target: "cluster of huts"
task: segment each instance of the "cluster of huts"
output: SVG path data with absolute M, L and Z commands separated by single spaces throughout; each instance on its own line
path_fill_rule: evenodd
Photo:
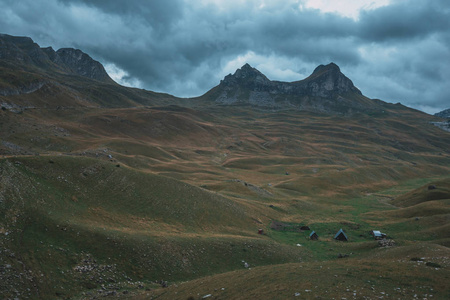
M 348 241 L 348 238 L 344 231 L 341 229 L 335 234 L 334 239 L 341 241 Z M 309 239 L 312 240 L 318 240 L 319 236 L 318 235 L 315 231 L 312 231 L 309 236 Z
M 340 241 L 348 241 L 348 238 L 342 228 L 334 235 L 334 239 Z M 375 230 L 371 230 L 370 233 L 373 237 L 374 239 L 379 240 L 386 238 L 386 234 L 381 232 L 382 231 Z M 319 236 L 316 231 L 313 230 L 310 234 L 309 237 L 310 240 L 318 240 Z M 303 226 L 299 229 L 302 230 L 309 230 L 311 229 L 307 226 Z M 258 232 L 260 234 L 265 234 L 263 230 L 264 229 L 259 229 Z
M 344 241 L 348 241 L 348 238 L 343 229 L 341 229 L 335 234 L 334 238 L 335 240 Z M 377 230 L 371 230 L 370 233 L 376 240 L 382 239 L 386 237 L 386 234 L 381 232 Z M 309 236 L 309 239 L 312 240 L 318 240 L 319 236 L 318 235 L 315 231 L 312 231 Z

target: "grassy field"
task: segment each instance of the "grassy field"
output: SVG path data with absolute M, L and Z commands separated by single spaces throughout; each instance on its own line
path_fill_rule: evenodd
M 191 296 L 197 299 L 212 292 L 217 299 L 257 297 L 267 299 L 285 298 L 300 293 L 304 298 L 327 297 L 328 293 L 341 297 L 356 295 L 370 297 L 386 295 L 403 298 L 431 294 L 438 299 L 447 297 L 449 226 L 449 179 L 436 180 L 420 178 L 390 185 L 386 189 L 362 194 L 358 197 L 346 199 L 304 195 L 301 199 L 280 197 L 285 192 L 276 187 L 266 187 L 272 196 L 261 197 L 241 181 L 226 182 L 222 192 L 210 191 L 173 179 L 153 174 L 112 161 L 92 158 L 65 156 L 40 156 L 36 157 L 3 159 L 0 163 L 2 191 L 1 196 L 3 246 L 2 269 L 4 297 L 19 295 L 32 297 L 37 292 L 38 297 L 91 297 L 108 294 L 123 297 L 157 297 L 163 299 L 186 299 Z M 380 230 L 395 240 L 396 248 L 381 248 L 368 232 L 373 229 Z M 341 227 L 347 235 L 349 242 L 337 242 L 332 237 Z M 296 230 L 273 230 L 271 221 L 280 221 Z M 319 241 L 308 240 L 311 230 L 297 230 L 301 226 L 308 226 L 319 234 Z M 406 207 L 393 206 L 407 199 L 413 201 Z M 169 283 L 169 288 L 159 288 L 161 280 Z M 427 283 L 416 288 L 417 282 L 426 278 Z M 21 273 L 20 281 L 13 277 Z M 437 188 L 428 191 L 430 184 Z M 256 233 L 261 227 L 263 235 Z M 244 268 L 247 262 L 251 270 Z
M 372 116 L 360 114 L 350 117 L 322 115 L 303 112 L 268 112 L 239 107 L 194 106 L 189 108 L 177 106 L 117 108 L 94 107 L 30 108 L 17 112 L 1 109 L 0 178 L 0 295 L 4 298 L 87 299 L 104 296 L 132 298 L 177 299 L 200 299 L 210 293 L 212 299 L 258 299 L 315 298 L 330 299 L 423 298 L 448 299 L 450 228 L 449 134 L 427 123 L 430 116 L 388 105 L 385 113 Z M 369 234 L 369 230 L 381 230 L 393 241 L 394 247 L 381 247 Z M 348 236 L 348 242 L 336 242 L 333 237 L 341 227 Z M 271 225 L 274 221 L 292 226 L 295 230 L 274 230 Z M 308 239 L 312 229 L 320 236 L 316 242 Z M 297 230 L 301 226 L 308 226 L 311 230 Z M 28 100 L 22 94 L 18 102 Z M 134 98 L 142 92 L 133 91 Z

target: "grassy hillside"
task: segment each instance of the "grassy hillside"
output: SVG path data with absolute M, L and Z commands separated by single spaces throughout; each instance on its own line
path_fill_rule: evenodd
M 446 179 L 441 181 L 429 183 L 421 187 L 410 192 L 400 196 L 394 199 L 392 203 L 397 206 L 406 207 L 415 206 L 422 203 L 429 201 L 450 200 L 450 180 Z
M 422 298 L 445 299 L 450 296 L 447 283 L 450 275 L 445 269 L 432 267 L 433 263 L 445 261 L 444 258 L 450 254 L 448 248 L 432 246 L 421 252 L 424 256 L 421 261 L 409 256 L 401 256 L 396 259 L 382 257 L 392 255 L 395 250 L 385 250 L 377 259 L 342 259 L 330 262 L 289 264 L 259 267 L 248 270 L 241 270 L 202 278 L 170 286 L 169 288 L 143 292 L 135 299 L 147 299 L 151 297 L 155 299 L 201 299 L 209 294 L 212 299 L 340 299 L 407 299 Z
M 11 66 L 1 64 L 0 89 L 16 89 L 14 93 L 0 95 L 0 229 L 0 294 L 2 298 L 87 299 L 105 296 L 171 299 L 199 299 L 208 294 L 217 299 L 266 299 L 303 298 L 411 298 L 448 299 L 450 225 L 450 134 L 428 123 L 435 118 L 406 107 L 369 100 L 380 110 L 343 116 L 285 110 L 271 111 L 245 106 L 217 106 L 206 98 L 183 99 L 52 72 L 46 73 L 32 68 L 10 73 Z M 369 230 L 380 230 L 388 235 L 389 244 L 380 244 L 369 234 Z M 348 242 L 337 242 L 332 238 L 341 227 L 348 236 Z M 320 236 L 318 241 L 308 240 L 312 229 Z
M 408 181 L 387 190 L 342 202 L 339 207 L 329 207 L 303 206 L 308 217 L 299 223 L 283 223 L 293 228 L 307 224 L 319 234 L 319 241 L 308 240 L 310 231 L 273 230 L 268 226 L 268 236 L 282 244 L 300 243 L 302 248 L 313 255 L 300 263 L 264 266 L 234 271 L 174 284 L 169 287 L 142 292 L 136 299 L 145 299 L 149 297 L 160 299 L 201 299 L 209 294 L 214 299 L 285 299 L 298 297 L 302 299 L 331 298 L 344 298 L 351 299 L 368 298 L 407 299 L 420 298 L 447 299 L 450 295 L 447 282 L 450 278 L 449 249 L 449 200 L 428 201 L 405 208 L 397 208 L 391 205 L 389 198 L 401 194 L 398 198 L 407 196 L 404 191 L 423 184 L 421 180 Z M 379 243 L 370 236 L 368 231 L 374 229 L 380 230 L 386 233 L 393 246 L 380 247 Z M 337 228 L 343 228 L 349 238 L 349 242 L 339 242 L 332 240 Z M 449 187 L 448 179 L 430 182 L 444 189 Z
M 251 219 L 243 206 L 221 196 L 172 179 L 139 172 L 119 165 L 86 158 L 61 157 L 8 158 L 0 161 L 1 185 L 1 211 L 0 228 L 3 236 L 1 262 L 3 266 L 1 289 L 3 297 L 28 296 L 38 293 L 39 298 L 65 297 L 113 283 L 120 289 L 130 288 L 128 282 L 143 281 L 145 285 L 157 280 L 180 280 L 234 269 L 241 266 L 244 259 L 256 265 L 260 265 L 299 260 L 303 253 L 293 247 L 281 246 L 257 234 L 258 225 Z M 16 276 L 21 273 L 19 281 Z
M 376 295 L 373 289 L 408 297 L 414 293 L 434 293 L 438 299 L 447 295 L 444 282 L 449 276 L 446 255 L 449 234 L 448 227 L 448 200 L 431 201 L 400 209 L 391 206 L 385 199 L 419 183 L 415 180 L 378 193 L 338 201 L 324 197 L 305 197 L 291 200 L 270 196 L 261 198 L 241 190 L 250 188 L 241 182 L 229 182 L 242 188 L 229 192 L 231 199 L 176 180 L 135 170 L 119 163 L 90 158 L 63 156 L 38 156 L 38 157 L 2 159 L 0 163 L 1 181 L 1 217 L 2 249 L 2 292 L 5 297 L 38 295 L 47 298 L 83 296 L 92 297 L 107 293 L 118 295 L 131 292 L 138 298 L 139 289 L 151 289 L 151 295 L 171 298 L 176 291 L 184 298 L 206 294 L 213 289 L 217 297 L 239 299 L 249 295 L 269 299 L 280 293 L 287 296 L 295 289 L 310 290 L 305 296 L 333 294 L 349 296 L 347 289 L 369 297 Z M 372 229 L 380 229 L 397 242 L 396 251 L 380 248 L 367 232 Z M 319 234 L 319 241 L 308 241 L 310 231 L 274 230 L 271 225 L 274 219 L 294 228 L 306 225 Z M 405 283 L 419 278 L 433 279 L 433 283 L 416 290 Z M 397 264 L 387 286 L 377 278 L 393 265 Z M 208 279 L 206 285 L 194 281 L 181 285 L 174 283 L 222 272 Z M 335 242 L 332 236 L 342 227 L 349 238 L 349 242 Z M 309 275 L 298 283 L 296 271 L 304 267 Z M 335 274 L 333 286 L 325 285 L 323 278 Z M 171 289 L 159 289 L 159 280 L 169 281 Z M 447 180 L 432 181 L 437 187 L 448 188 Z M 276 265 L 282 263 L 302 261 L 301 265 Z M 244 261 L 250 265 L 251 270 L 228 272 L 245 268 Z M 217 292 L 219 281 L 227 293 Z M 438 264 L 437 273 L 427 262 Z M 257 235 L 258 228 L 264 228 L 265 235 Z M 413 259 L 427 257 L 422 264 Z M 421 277 L 416 276 L 417 264 L 420 268 Z M 254 283 L 249 287 L 240 286 L 244 283 Z

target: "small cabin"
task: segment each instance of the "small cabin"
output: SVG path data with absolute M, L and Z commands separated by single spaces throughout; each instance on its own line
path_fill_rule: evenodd
M 341 241 L 348 241 L 348 238 L 342 229 L 340 229 L 336 234 L 334 237 L 334 239 Z
M 386 237 L 386 234 L 381 232 L 377 230 L 373 230 L 372 229 L 371 234 L 374 238 L 375 239 L 377 240 L 382 239 Z
M 310 240 L 318 240 L 319 237 L 315 231 L 312 231 L 310 235 L 309 236 Z

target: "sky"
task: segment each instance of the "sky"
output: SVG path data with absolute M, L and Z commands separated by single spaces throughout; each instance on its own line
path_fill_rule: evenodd
M 430 113 L 434 113 L 450 107 L 450 0 L 215 0 L 129 0 L 125 1 L 107 0 L 0 0 L 0 33 L 30 37 L 42 47 L 52 46 L 55 50 L 65 47 L 78 48 L 102 63 L 112 78 L 121 84 L 184 97 L 200 96 L 219 83 L 221 79 L 247 63 L 261 71 L 271 80 L 295 81 L 307 78 L 319 64 L 337 63 L 341 70 L 366 96 L 394 103 L 399 103 Z

